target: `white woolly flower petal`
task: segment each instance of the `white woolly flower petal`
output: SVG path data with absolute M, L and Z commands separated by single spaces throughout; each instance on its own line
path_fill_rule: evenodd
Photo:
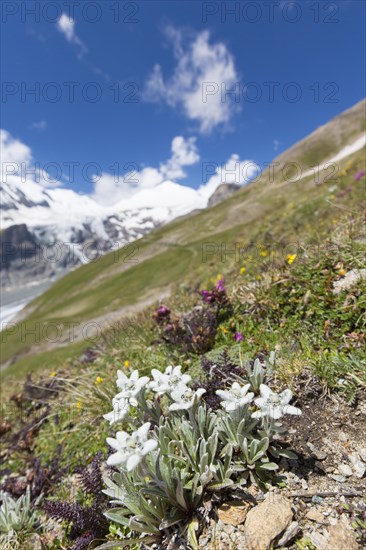
M 231 401 L 232 397 L 232 395 L 229 391 L 221 390 L 216 390 L 216 392 L 215 393 L 221 398 L 226 401 Z
M 108 413 L 103 415 L 104 420 L 105 418 L 111 425 L 114 421 L 115 414 L 114 411 Z
M 298 408 L 290 405 L 286 405 L 284 408 L 284 412 L 285 414 L 296 415 L 301 415 L 302 413 L 301 409 Z
M 107 465 L 112 466 L 119 465 L 123 463 L 125 459 L 125 456 L 123 452 L 119 451 L 115 453 L 108 457 L 107 461 Z
M 152 439 L 149 439 L 151 440 L 146 441 L 143 447 L 142 454 L 144 456 L 148 453 L 154 450 L 155 450 L 158 445 L 158 442 Z
M 225 401 L 221 404 L 224 409 L 229 412 L 233 412 L 233 411 L 237 410 L 238 407 L 236 402 L 231 402 Z
M 172 404 L 169 407 L 169 411 L 187 410 L 194 404 L 192 403 L 177 402 Z
M 118 421 L 123 420 L 129 411 L 129 403 L 125 400 L 119 400 L 114 397 L 112 401 L 113 411 L 102 416 L 112 424 Z
M 293 396 L 291 391 L 290 389 L 286 389 L 279 394 L 280 396 L 282 405 L 287 405 L 291 400 Z
M 147 422 L 141 426 L 137 431 L 133 433 L 133 436 L 140 440 L 141 441 L 145 441 L 147 437 L 151 424 L 150 422 Z
M 121 447 L 120 446 L 118 442 L 117 439 L 109 437 L 107 437 L 106 440 L 107 444 L 113 448 L 113 449 L 117 450 Z
M 261 384 L 260 387 L 260 393 L 262 398 L 266 399 L 270 398 L 273 394 L 273 392 L 267 385 L 263 384 Z
M 141 460 L 141 456 L 140 456 L 137 454 L 132 454 L 128 459 L 126 463 L 126 467 L 127 471 L 131 471 L 139 464 Z
M 268 407 L 268 410 L 267 415 L 271 418 L 275 420 L 276 420 L 280 419 L 283 415 L 283 409 L 279 407 Z
M 244 405 L 249 403 L 251 402 L 253 397 L 254 397 L 254 393 L 248 393 L 248 394 L 240 399 L 239 400 L 240 405 Z

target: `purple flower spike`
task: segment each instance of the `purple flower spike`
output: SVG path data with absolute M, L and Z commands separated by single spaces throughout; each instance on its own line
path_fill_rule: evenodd
M 168 316 L 166 315 L 170 314 L 170 310 L 167 306 L 163 305 L 162 305 L 157 308 L 156 313 L 160 316 Z
M 234 339 L 238 342 L 243 341 L 244 339 L 244 337 L 242 333 L 240 332 L 236 332 L 234 335 Z
M 225 292 L 224 281 L 223 279 L 219 279 L 216 284 L 216 289 L 220 291 L 221 292 Z
M 366 172 L 364 170 L 360 170 L 362 171 L 357 172 L 354 177 L 355 182 L 356 181 L 359 181 L 365 174 Z
M 204 302 L 209 303 L 211 303 L 213 300 L 213 296 L 211 291 L 206 290 L 202 290 L 200 293 L 202 298 L 203 298 Z

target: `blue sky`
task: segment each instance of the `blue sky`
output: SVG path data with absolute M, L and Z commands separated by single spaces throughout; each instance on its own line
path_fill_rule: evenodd
M 103 195 L 103 182 L 113 170 L 125 172 L 136 166 L 140 175 L 144 167 L 158 169 L 169 178 L 196 188 L 203 182 L 202 168 L 208 162 L 223 164 L 236 154 L 240 160 L 251 160 L 261 166 L 319 126 L 363 98 L 365 94 L 365 3 L 361 1 L 317 2 L 304 0 L 300 2 L 111 2 L 45 2 L 2 2 L 3 110 L 2 126 L 11 137 L 29 146 L 33 160 L 42 166 L 51 162 L 62 168 L 62 185 L 87 193 L 93 193 L 92 163 L 96 163 L 103 174 L 99 182 L 98 194 Z M 68 164 L 76 162 L 73 182 L 67 182 Z M 225 87 L 236 89 L 236 96 L 223 95 Z M 175 142 L 175 153 L 171 151 L 172 141 L 177 136 L 184 138 Z M 70 87 L 74 85 L 74 100 L 70 101 Z M 240 9 L 233 15 L 228 12 L 235 6 Z M 37 95 L 24 94 L 33 87 Z M 105 190 L 111 193 L 115 190 L 106 184 Z M 29 12 L 32 6 L 37 10 L 35 15 Z M 203 85 L 207 95 L 203 103 Z M 52 101 L 55 93 L 59 94 L 58 100 Z M 87 175 L 82 173 L 82 167 L 87 167 Z

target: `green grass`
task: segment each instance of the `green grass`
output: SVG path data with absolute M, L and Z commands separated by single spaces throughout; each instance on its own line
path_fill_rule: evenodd
M 85 336 L 82 329 L 85 323 L 94 322 L 103 327 L 110 312 L 119 312 L 123 316 L 123 308 L 152 301 L 163 293 L 171 291 L 176 283 L 185 282 L 198 284 L 207 278 L 212 270 L 229 271 L 236 259 L 228 253 L 236 246 L 276 240 L 279 245 L 294 240 L 298 243 L 309 239 L 320 240 L 328 234 L 334 220 L 351 211 L 356 215 L 364 208 L 362 182 L 354 183 L 353 174 L 364 166 L 364 154 L 360 151 L 340 163 L 340 169 L 348 165 L 348 173 L 320 185 L 315 185 L 312 176 L 297 182 L 284 182 L 281 171 L 275 171 L 275 182 L 269 182 L 268 172 L 264 172 L 259 179 L 225 201 L 211 208 L 177 220 L 155 230 L 138 241 L 117 252 L 110 253 L 76 269 L 57 282 L 29 305 L 27 317 L 16 326 L 1 334 L 1 363 L 13 363 L 6 371 L 18 370 L 17 362 L 21 361 L 21 369 L 30 370 L 37 365 L 37 355 L 41 364 L 46 352 L 54 353 L 55 348 L 63 346 L 60 355 L 66 359 L 69 348 L 71 358 L 79 344 L 78 340 Z M 363 113 L 364 101 L 356 105 L 278 157 L 312 166 L 328 158 L 356 137 L 365 125 Z M 203 251 L 212 243 L 216 252 L 203 262 Z M 346 192 L 344 197 L 337 198 L 337 193 Z M 328 190 L 337 185 L 335 194 Z
M 362 212 L 364 208 L 364 181 L 354 182 L 354 173 L 365 167 L 363 156 L 360 151 L 344 162 L 347 167 L 335 183 L 315 187 L 308 181 L 286 186 L 275 185 L 256 195 L 248 188 L 242 191 L 243 203 L 234 197 L 210 210 L 159 229 L 140 241 L 141 262 L 128 266 L 114 263 L 110 255 L 71 273 L 34 302 L 35 309 L 25 323 L 66 322 L 71 319 L 86 320 L 148 296 L 156 289 L 172 290 L 164 300 L 175 315 L 186 313 L 201 302 L 196 289 L 212 285 L 219 272 L 224 276 L 232 308 L 218 329 L 209 357 L 214 359 L 228 348 L 233 361 L 276 350 L 277 364 L 274 383 L 280 388 L 290 385 L 296 393 L 296 376 L 305 374 L 352 404 L 364 398 L 366 385 L 366 363 L 363 352 L 366 341 L 366 282 L 361 282 L 338 295 L 332 292 L 333 285 L 347 270 L 365 267 L 365 234 L 362 225 Z M 3 373 L 2 402 L 4 418 L 11 420 L 11 431 L 5 434 L 2 449 L 6 469 L 17 475 L 26 475 L 36 457 L 47 466 L 57 454 L 60 458 L 60 467 L 67 467 L 71 475 L 77 466 L 87 463 L 100 450 L 105 454 L 107 450 L 105 440 L 111 429 L 101 416 L 110 410 L 117 369 L 129 367 L 147 375 L 153 367 L 161 370 L 170 364 L 181 364 L 196 381 L 204 379 L 200 356 L 169 345 L 161 340 L 157 326 L 152 319 L 154 304 L 110 327 L 95 345 L 96 357 L 87 364 L 77 358 L 90 343 L 83 340 L 64 347 L 24 355 Z M 29 449 L 11 447 L 14 436 L 29 422 L 36 421 L 46 405 L 33 402 L 23 419 L 9 399 L 11 395 L 22 391 L 25 374 L 37 372 L 33 377 L 39 387 L 56 379 L 63 383 L 59 394 L 48 400 L 48 419 L 35 430 Z M 68 476 L 53 487 L 49 496 L 75 501 L 75 488 Z M 253 258 L 222 253 L 221 244 L 228 250 L 253 244 L 257 253 Z M 8 357 L 30 349 L 31 345 L 10 338 L 5 347 Z M 207 242 L 218 245 L 206 262 L 202 261 L 202 248 Z M 69 316 L 61 311 L 74 306 L 79 308 L 79 312 Z M 245 339 L 237 345 L 233 335 L 239 330 Z M 297 253 L 294 263 L 288 264 L 287 253 Z M 60 548 L 69 544 L 61 535 Z
M 353 174 L 363 166 L 363 153 L 359 152 L 346 160 L 343 164 L 352 162 L 352 169 L 334 183 L 315 186 L 311 178 L 290 184 L 275 183 L 267 186 L 260 182 L 243 190 L 233 197 L 213 208 L 174 222 L 155 231 L 138 242 L 137 263 L 129 264 L 123 262 L 123 253 L 117 261 L 114 253 L 105 256 L 90 264 L 80 267 L 59 281 L 31 304 L 30 315 L 13 329 L 2 332 L 2 362 L 18 358 L 23 368 L 30 370 L 37 362 L 37 354 L 44 354 L 48 334 L 53 340 L 56 329 L 65 338 L 71 334 L 79 334 L 81 324 L 93 320 L 99 324 L 99 317 L 133 304 L 144 301 L 173 288 L 175 283 L 184 280 L 198 283 L 208 277 L 210 271 L 228 271 L 233 264 L 242 260 L 229 253 L 234 247 L 247 246 L 251 243 L 274 242 L 279 246 L 285 242 L 295 241 L 297 246 L 303 241 L 311 239 L 320 241 L 326 236 L 334 221 L 350 210 L 356 215 L 364 207 L 362 182 L 354 182 Z M 209 245 L 214 252 L 203 261 L 203 252 Z M 336 194 L 346 193 L 340 199 L 330 191 L 333 185 L 337 186 Z M 70 356 L 77 343 L 71 337 Z M 76 333 L 71 330 L 72 322 L 76 324 Z M 66 346 L 61 353 L 66 357 Z M 7 371 L 19 368 L 13 365 Z

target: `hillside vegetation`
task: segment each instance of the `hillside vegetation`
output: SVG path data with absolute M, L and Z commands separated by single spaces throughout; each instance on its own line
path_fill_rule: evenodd
M 309 176 L 296 182 L 284 181 L 279 171 L 273 183 L 266 181 L 269 173 L 217 206 L 175 221 L 155 231 L 120 253 L 107 255 L 70 273 L 30 305 L 27 318 L 3 335 L 3 362 L 12 362 L 3 373 L 2 398 L 2 488 L 16 499 L 25 494 L 27 484 L 31 490 L 23 529 L 13 531 L 4 548 L 82 549 L 109 542 L 111 547 L 148 548 L 219 548 L 224 539 L 217 540 L 212 526 L 222 506 L 242 498 L 252 510 L 272 485 L 292 500 L 298 528 L 285 546 L 294 550 L 315 550 L 306 510 L 308 499 L 322 510 L 323 494 L 337 494 L 340 476 L 337 468 L 349 452 L 361 452 L 366 384 L 366 291 L 364 215 L 365 205 L 365 152 L 361 149 L 339 162 L 331 180 L 325 173 L 318 184 Z M 126 507 L 112 510 L 103 496 L 99 465 L 111 454 L 105 439 L 115 432 L 102 417 L 111 410 L 110 401 L 115 394 L 117 369 L 128 375 L 137 368 L 140 376 L 150 376 L 152 368 L 162 372 L 170 365 L 180 365 L 192 378 L 193 390 L 205 389 L 202 400 L 207 409 L 220 416 L 216 389 L 228 388 L 229 381 L 249 379 L 253 393 L 259 395 L 260 381 L 278 391 L 289 388 L 303 414 L 287 422 L 291 434 L 283 441 L 282 455 L 253 469 L 244 440 L 241 445 L 249 467 L 245 480 L 234 477 L 214 480 L 200 495 L 197 476 L 170 492 L 163 484 L 150 487 L 151 476 L 166 475 L 152 470 L 124 478 L 124 488 L 143 500 L 132 500 Z M 336 521 L 346 514 L 351 525 L 347 548 L 361 548 L 366 541 L 365 504 L 362 495 L 363 474 L 348 477 L 348 500 L 333 499 L 330 512 Z M 322 161 L 338 152 L 340 142 L 346 143 L 345 131 L 355 140 L 359 135 L 365 102 L 327 124 L 331 145 Z M 104 327 L 101 336 L 94 343 L 80 339 L 72 342 L 65 336 L 68 322 L 85 323 L 93 321 Z M 63 327 L 63 339 L 53 342 L 32 340 L 31 330 L 54 323 Z M 164 425 L 170 438 L 186 442 L 196 434 L 196 420 L 188 413 L 178 437 L 171 424 Z M 173 449 L 167 442 L 166 457 L 177 463 L 168 476 L 173 484 L 190 461 L 181 459 L 178 441 Z M 207 444 L 202 442 L 193 454 L 215 454 L 212 436 Z M 294 472 L 310 496 L 303 499 L 289 474 Z M 315 131 L 292 158 L 297 161 L 318 135 Z M 132 412 L 131 424 L 146 413 L 142 408 Z M 262 373 L 254 377 L 253 364 L 261 365 Z M 244 548 L 240 537 L 230 548 Z M 198 411 L 200 426 L 210 429 Z M 342 428 L 347 433 L 342 440 L 335 439 Z M 137 536 L 142 532 L 148 535 L 140 545 Z M 230 455 L 230 446 L 225 446 L 220 456 Z M 343 138 L 334 139 L 341 123 Z M 31 339 L 18 337 L 26 328 Z M 249 495 L 243 497 L 242 486 L 246 482 Z M 154 404 L 166 407 L 165 396 Z M 76 474 L 89 463 L 91 470 Z M 161 499 L 162 486 L 170 495 Z M 210 474 L 220 477 L 215 466 Z M 102 513 L 109 509 L 108 522 Z M 154 510 L 148 508 L 157 498 Z
M 354 157 L 320 171 L 316 176 L 309 176 L 294 182 L 290 169 L 279 169 L 293 162 L 304 172 L 337 153 L 341 146 L 356 139 L 365 127 L 365 100 L 315 132 L 274 161 L 274 170 L 266 169 L 257 180 L 227 200 L 214 207 L 174 221 L 120 250 L 100 258 L 71 272 L 28 306 L 21 322 L 2 333 L 2 364 L 16 363 L 11 369 L 34 370 L 36 362 L 40 367 L 59 357 L 63 360 L 68 355 L 64 346 L 68 346 L 70 358 L 89 345 L 88 338 L 93 341 L 110 320 L 114 320 L 133 310 L 142 309 L 146 303 L 151 303 L 173 290 L 175 283 L 196 281 L 197 285 L 209 275 L 213 264 L 220 272 L 231 269 L 233 257 L 229 252 L 235 246 L 246 246 L 250 243 L 257 243 L 269 238 L 280 245 L 294 239 L 304 242 L 308 237 L 308 232 L 304 225 L 317 222 L 321 233 L 323 224 L 340 215 L 342 208 L 328 190 L 338 181 L 341 167 L 354 158 L 362 162 L 363 154 L 359 152 Z M 327 142 L 327 149 L 323 153 L 319 139 Z M 357 209 L 362 210 L 362 203 L 358 202 Z

